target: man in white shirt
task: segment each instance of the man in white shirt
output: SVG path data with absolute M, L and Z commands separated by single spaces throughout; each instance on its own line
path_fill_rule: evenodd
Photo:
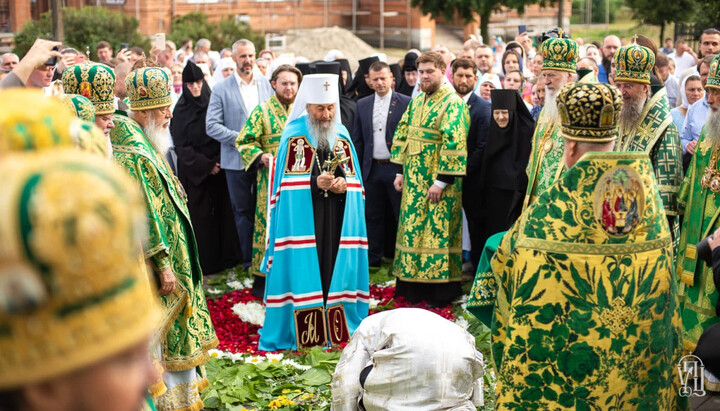
M 692 67 L 697 64 L 697 59 L 695 54 L 693 50 L 687 46 L 686 42 L 679 38 L 676 42 L 675 52 L 668 57 L 672 58 L 676 64 L 676 72 L 681 73 L 687 69 Z
M 251 41 L 243 39 L 232 44 L 233 56 L 238 68 L 234 75 L 228 77 L 216 85 L 213 89 L 206 116 L 206 131 L 209 136 L 221 143 L 221 167 L 226 173 L 228 187 L 243 257 L 243 264 L 248 268 L 251 263 L 253 226 L 256 200 L 253 195 L 256 176 L 252 170 L 247 170 L 236 147 L 235 142 L 249 115 L 256 106 L 269 98 L 274 92 L 268 80 L 254 74 L 255 48 Z
M 399 212 L 401 193 L 394 189 L 393 182 L 397 173 L 402 173 L 402 168 L 398 165 L 390 163 L 390 150 L 395 130 L 410 101 L 409 97 L 392 91 L 393 76 L 387 64 L 383 62 L 375 62 L 369 67 L 369 79 L 375 94 L 359 99 L 357 104 L 352 137 L 360 163 L 366 195 L 366 218 L 368 234 L 369 266 L 380 266 L 384 251 L 388 247 L 394 248 Z

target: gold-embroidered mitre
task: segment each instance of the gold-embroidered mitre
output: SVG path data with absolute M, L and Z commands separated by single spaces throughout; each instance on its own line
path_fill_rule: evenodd
M 114 112 L 114 101 L 115 75 L 111 67 L 99 63 L 85 62 L 68 67 L 62 74 L 62 82 L 65 93 L 72 94 L 77 94 L 87 98 L 94 104 L 96 114 L 110 114 Z
M 163 69 L 155 67 L 143 67 L 129 73 L 125 81 L 127 91 L 130 104 L 130 109 L 135 111 L 142 110 L 146 110 L 168 106 L 172 104 L 170 83 L 170 79 L 168 75 Z
M 144 230 L 145 208 L 136 185 L 121 168 L 98 157 L 72 149 L 58 149 L 50 151 L 15 153 L 4 158 L 0 164 L 0 264 L 0 364 L 0 390 L 6 390 L 60 376 L 111 357 L 147 340 L 156 326 L 159 316 L 156 299 L 150 287 L 147 270 L 141 259 L 141 241 Z
M 622 96 L 615 86 L 601 83 L 569 83 L 562 87 L 558 93 L 557 102 L 558 111 L 560 116 L 562 136 L 571 140 L 585 142 L 602 143 L 616 140 L 618 132 L 618 122 L 622 106 Z

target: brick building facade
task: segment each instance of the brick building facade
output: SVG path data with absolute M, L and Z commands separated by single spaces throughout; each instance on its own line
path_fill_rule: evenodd
M 290 29 L 312 28 L 337 25 L 349 29 L 354 29 L 359 36 L 368 39 L 376 45 L 379 37 L 381 9 L 384 17 L 385 46 L 406 47 L 409 39 L 413 47 L 427 48 L 433 46 L 436 22 L 410 6 L 410 0 L 63 0 L 67 7 L 100 6 L 120 11 L 136 17 L 140 23 L 140 31 L 146 35 L 169 31 L 172 16 L 183 15 L 193 11 L 201 11 L 213 19 L 220 19 L 228 15 L 233 15 L 248 22 L 253 29 L 266 33 L 281 32 Z M 514 11 L 503 11 L 494 14 L 491 23 L 492 33 L 510 32 L 509 27 L 526 24 L 531 31 L 535 26 L 539 31 L 556 25 L 557 7 L 542 8 L 531 6 L 526 8 L 525 14 L 520 16 Z M 18 31 L 27 20 L 38 18 L 40 14 L 50 9 L 50 0 L 0 0 L 0 31 Z M 571 0 L 565 0 L 565 18 L 569 22 Z M 476 30 L 476 25 L 466 26 L 466 33 Z

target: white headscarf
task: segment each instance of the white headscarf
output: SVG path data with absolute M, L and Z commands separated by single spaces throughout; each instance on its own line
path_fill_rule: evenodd
M 685 88 L 688 80 L 689 79 L 694 76 L 699 76 L 699 74 L 695 73 L 690 73 L 682 78 L 680 85 L 680 91 L 682 98 L 682 102 L 680 106 L 681 107 L 685 109 L 688 109 L 690 105 L 689 101 L 687 97 Z
M 339 88 L 338 86 L 339 76 L 335 74 L 312 74 L 304 76 L 301 83 L 294 103 L 286 124 L 287 124 L 302 116 L 307 115 L 306 108 L 306 104 L 329 104 L 334 102 L 335 106 L 335 113 L 334 117 L 337 123 L 341 123 L 341 114 L 339 108 Z
M 214 73 L 214 81 L 216 84 L 224 80 L 223 71 L 225 68 L 232 67 L 237 71 L 237 65 L 235 61 L 230 57 L 227 57 L 220 59 L 217 68 Z

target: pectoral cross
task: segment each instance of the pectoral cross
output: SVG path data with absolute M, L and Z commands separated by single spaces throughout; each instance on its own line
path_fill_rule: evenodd
M 326 91 L 328 91 L 329 87 L 330 87 L 330 83 L 326 81 L 325 84 L 322 85 L 324 86 Z

